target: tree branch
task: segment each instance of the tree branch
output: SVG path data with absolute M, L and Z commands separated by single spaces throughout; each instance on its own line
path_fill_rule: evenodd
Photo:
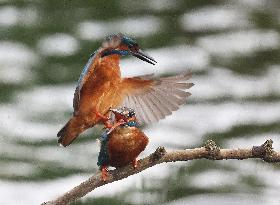
M 41 205 L 65 205 L 70 203 L 84 196 L 96 188 L 115 181 L 123 179 L 131 175 L 133 175 L 142 171 L 157 164 L 168 162 L 185 161 L 197 159 L 221 160 L 228 159 L 236 159 L 240 160 L 252 158 L 258 158 L 264 160 L 264 161 L 273 163 L 280 162 L 280 152 L 275 152 L 272 147 L 273 140 L 268 140 L 260 146 L 254 146 L 250 149 L 220 149 L 214 141 L 210 140 L 206 142 L 205 147 L 191 149 L 181 150 L 166 152 L 165 147 L 158 147 L 155 152 L 148 156 L 140 160 L 137 169 L 133 169 L 131 165 L 124 167 L 109 171 L 108 175 L 108 179 L 105 183 L 101 180 L 101 176 L 99 172 L 80 184 L 56 199 L 48 202 L 45 202 Z

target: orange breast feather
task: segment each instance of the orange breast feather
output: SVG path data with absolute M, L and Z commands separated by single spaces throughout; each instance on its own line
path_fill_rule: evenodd
M 115 107 L 121 104 L 123 98 L 120 94 L 119 90 L 120 80 L 121 82 L 120 70 L 119 66 L 112 60 L 103 60 L 94 70 L 94 71 L 84 84 L 81 92 L 81 96 L 79 110 L 79 115 L 84 115 L 88 118 L 93 122 L 93 118 L 95 117 L 95 111 L 99 112 L 99 113 L 103 114 L 108 111 L 109 107 Z
M 137 157 L 146 147 L 148 143 L 148 137 L 139 129 L 135 127 L 117 127 L 110 135 L 110 139 L 108 143 L 109 157 L 110 161 L 110 165 L 115 167 L 119 167 L 127 165 L 137 158 Z

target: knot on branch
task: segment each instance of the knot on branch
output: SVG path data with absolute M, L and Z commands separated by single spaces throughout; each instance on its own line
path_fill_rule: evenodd
M 164 147 L 161 146 L 156 149 L 156 150 L 151 156 L 152 161 L 154 161 L 158 160 L 163 157 L 166 153 L 166 151 Z
M 268 162 L 272 162 L 273 160 L 273 146 L 272 148 L 273 141 L 270 139 L 265 142 L 265 143 L 260 146 L 253 146 L 252 153 L 255 156 L 257 156 L 261 157 L 264 161 Z
M 209 155 L 208 158 L 213 160 L 217 159 L 220 153 L 220 147 L 212 140 L 207 140 L 204 147 L 206 147 L 204 148 L 208 151 Z

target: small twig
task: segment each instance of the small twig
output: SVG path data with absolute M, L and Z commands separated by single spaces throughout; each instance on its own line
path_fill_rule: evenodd
M 109 170 L 108 176 L 109 176 L 106 182 L 102 182 L 100 172 L 94 175 L 88 179 L 56 199 L 52 201 L 46 202 L 41 205 L 66 205 L 84 196 L 96 188 L 112 182 L 120 180 L 140 172 L 148 168 L 161 163 L 168 162 L 185 161 L 197 159 L 223 160 L 226 159 L 240 159 L 238 160 L 253 158 L 258 158 L 270 163 L 280 162 L 280 152 L 275 152 L 272 147 L 273 140 L 268 140 L 260 146 L 254 146 L 250 149 L 220 149 L 213 140 L 209 140 L 211 141 L 207 141 L 204 147 L 191 149 L 181 150 L 166 152 L 165 148 L 161 147 L 157 148 L 156 151 L 149 156 L 140 160 L 137 169 L 135 169 L 131 166 L 128 166 L 110 171 Z

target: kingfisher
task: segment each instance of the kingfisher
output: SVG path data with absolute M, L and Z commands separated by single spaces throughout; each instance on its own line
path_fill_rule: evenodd
M 97 164 L 101 170 L 101 179 L 106 182 L 107 178 L 108 166 L 116 167 L 117 168 L 132 164 L 134 168 L 137 168 L 138 163 L 137 158 L 140 153 L 145 149 L 149 141 L 148 137 L 139 129 L 139 125 L 136 118 L 134 110 L 130 108 L 123 107 L 116 109 L 110 109 L 114 116 L 114 123 L 107 123 L 107 130 L 102 134 L 100 138 L 101 146 L 98 158 Z
M 81 74 L 76 87 L 73 100 L 73 106 L 74 110 L 73 115 L 63 128 L 58 132 L 57 136 L 59 137 L 58 142 L 65 147 L 69 145 L 84 131 L 94 126 L 99 123 L 107 124 L 109 115 L 109 109 L 126 106 L 134 109 L 138 120 L 140 124 L 145 123 L 150 123 L 155 122 L 163 118 L 179 108 L 179 106 L 185 103 L 187 98 L 191 93 L 184 91 L 193 86 L 193 83 L 185 82 L 191 78 L 191 72 L 185 72 L 178 75 L 156 79 L 151 75 L 147 75 L 125 78 L 121 77 L 120 67 L 119 63 L 122 56 L 133 56 L 155 66 L 156 62 L 153 58 L 143 52 L 137 42 L 131 38 L 121 34 L 113 34 L 106 37 L 102 44 L 90 57 L 87 63 L 84 67 Z

